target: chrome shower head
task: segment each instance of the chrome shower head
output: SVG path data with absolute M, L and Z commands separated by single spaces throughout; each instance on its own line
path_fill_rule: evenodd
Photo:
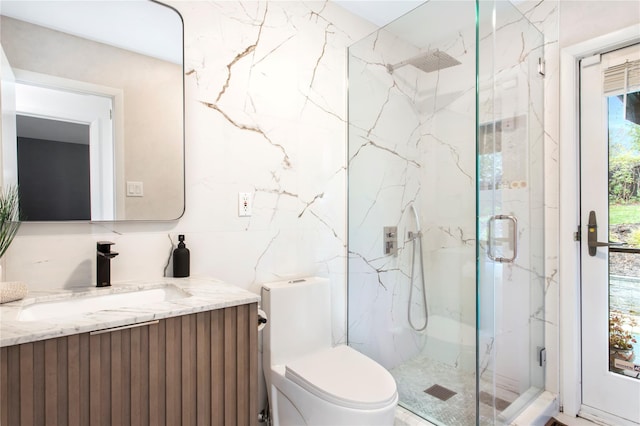
M 393 65 L 387 65 L 387 69 L 391 74 L 394 70 L 407 65 L 411 65 L 427 73 L 458 65 L 462 63 L 446 53 L 437 49 L 435 50 L 429 51 Z

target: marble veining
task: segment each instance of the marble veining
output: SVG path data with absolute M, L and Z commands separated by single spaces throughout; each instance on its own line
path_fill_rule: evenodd
M 408 310 L 414 321 L 422 322 L 424 308 L 420 302 L 423 290 L 419 278 L 413 282 L 413 303 L 408 305 L 412 251 L 417 251 L 416 243 L 407 237 L 407 231 L 418 231 L 410 206 L 416 206 L 421 226 L 424 257 L 417 267 L 424 266 L 430 314 L 462 320 L 466 325 L 474 322 L 474 304 L 472 288 L 474 284 L 472 273 L 475 244 L 474 208 L 475 182 L 474 131 L 474 56 L 469 42 L 475 38 L 469 27 L 457 31 L 444 40 L 436 36 L 419 41 L 403 38 L 403 27 L 397 24 L 396 29 L 384 28 L 351 46 L 349 52 L 349 289 L 351 301 L 349 308 L 349 339 L 353 346 L 375 359 L 389 369 L 425 350 L 427 341 L 437 330 L 432 323 L 423 333 L 414 332 L 407 323 Z M 427 74 L 411 66 L 393 66 L 436 47 L 461 61 L 460 65 Z M 398 256 L 384 256 L 381 228 L 391 225 L 398 226 Z M 437 15 L 436 6 L 423 5 L 420 25 L 428 25 Z M 450 351 L 452 364 L 457 364 L 462 352 Z M 469 8 L 466 17 L 472 17 L 473 8 Z
M 120 255 L 112 264 L 112 279 L 120 281 L 163 277 L 171 244 L 167 237 L 185 233 L 191 253 L 191 273 L 215 277 L 255 291 L 262 282 L 319 274 L 331 279 L 334 308 L 333 329 L 336 343 L 345 341 L 346 231 L 346 187 L 345 130 L 346 115 L 345 48 L 375 30 L 376 26 L 329 1 L 166 1 L 182 15 L 184 26 L 185 114 L 185 185 L 186 207 L 184 216 L 175 222 L 160 224 L 143 223 L 89 224 L 24 224 L 4 259 L 7 280 L 24 281 L 31 290 L 72 287 L 95 281 L 95 240 L 113 240 Z M 237 217 L 237 192 L 254 192 L 253 216 L 246 218 Z
M 475 371 L 476 275 L 480 273 L 478 354 L 480 359 L 480 377 L 515 395 L 542 386 L 542 370 L 534 366 L 522 369 L 522 360 L 532 359 L 529 336 L 541 343 L 546 323 L 544 297 L 547 278 L 544 261 L 544 191 L 543 146 L 545 142 L 542 89 L 544 82 L 537 72 L 538 56 L 543 55 L 544 40 L 511 5 L 501 5 L 496 17 L 497 38 L 483 22 L 477 45 L 471 24 L 445 35 L 425 32 L 424 40 L 404 39 L 399 24 L 395 33 L 385 28 L 350 47 L 349 82 L 349 343 L 393 371 L 401 370 L 414 358 L 442 363 L 454 374 L 468 374 Z M 518 256 L 513 264 L 493 264 L 486 253 L 489 218 L 500 213 L 518 217 Z M 407 65 L 388 71 L 383 64 L 395 64 L 437 47 L 462 63 L 429 74 Z M 419 259 L 417 245 L 406 233 L 418 231 L 410 206 L 415 206 L 421 227 L 423 258 L 416 263 L 416 271 L 424 267 L 426 291 L 418 279 L 411 282 L 412 258 Z M 391 225 L 398 226 L 398 256 L 383 255 L 382 228 Z M 418 19 L 423 27 L 437 26 L 433 16 L 446 16 L 429 2 L 417 9 L 430 10 Z M 421 292 L 425 291 L 430 317 L 426 330 L 418 332 L 408 324 L 408 315 L 419 324 L 424 316 Z M 477 48 L 480 52 L 477 112 L 481 131 L 476 141 L 476 74 L 474 53 Z M 507 244 L 493 244 L 501 256 L 513 252 Z M 473 8 L 464 10 L 464 1 L 455 4 L 471 23 Z M 505 224 L 501 222 L 498 237 L 508 241 Z M 409 395 L 420 395 L 422 390 L 414 388 Z M 482 251 L 476 260 L 476 242 Z M 456 22 L 464 24 L 465 20 L 456 15 Z M 409 376 L 418 374 L 409 367 Z M 476 183 L 476 159 L 479 164 Z
M 258 302 L 259 296 L 242 288 L 215 279 L 191 277 L 192 278 L 167 278 L 145 281 L 136 281 L 116 283 L 108 288 L 87 287 L 70 290 L 44 290 L 34 291 L 25 299 L 0 306 L 0 347 L 13 345 L 139 323 L 149 321 Z M 27 307 L 36 303 L 112 294 L 125 293 L 162 287 L 167 285 L 172 285 L 186 293 L 187 297 L 161 302 L 136 306 L 102 310 L 76 315 L 51 318 L 46 321 L 19 321 L 18 317 L 22 308 Z

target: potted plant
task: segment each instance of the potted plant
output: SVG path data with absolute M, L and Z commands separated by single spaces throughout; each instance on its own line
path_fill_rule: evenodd
M 0 196 L 0 260 L 1 260 L 14 238 L 20 226 L 19 217 L 19 201 L 18 188 L 14 186 L 1 189 Z M 0 303 L 5 303 L 21 299 L 27 294 L 27 288 L 25 284 L 21 282 L 4 282 L 2 270 L 0 268 Z
M 20 225 L 19 216 L 19 201 L 18 188 L 15 186 L 11 186 L 3 189 L 0 193 L 0 258 L 2 258 L 13 240 L 17 232 Z
M 611 310 L 609 318 L 609 341 L 610 363 L 610 367 L 612 371 L 620 372 L 623 370 L 615 366 L 615 360 L 618 359 L 629 362 L 633 362 L 634 357 L 633 344 L 637 342 L 631 333 L 631 329 L 637 325 L 636 320 L 630 315 L 626 315 L 617 310 Z

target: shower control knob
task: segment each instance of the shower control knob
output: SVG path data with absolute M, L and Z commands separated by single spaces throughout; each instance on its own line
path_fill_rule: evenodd
M 383 251 L 385 255 L 391 255 L 395 256 L 398 252 L 397 243 L 398 243 L 397 238 L 397 226 L 388 226 L 383 228 L 383 240 L 384 246 Z

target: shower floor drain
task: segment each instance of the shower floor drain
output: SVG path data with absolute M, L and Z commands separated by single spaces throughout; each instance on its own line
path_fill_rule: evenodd
M 495 397 L 488 393 L 484 391 L 480 391 L 479 398 L 480 402 L 496 409 L 499 411 L 504 411 L 511 403 L 501 398 Z
M 424 392 L 441 400 L 446 401 L 457 393 L 442 386 L 436 384 L 425 390 Z

